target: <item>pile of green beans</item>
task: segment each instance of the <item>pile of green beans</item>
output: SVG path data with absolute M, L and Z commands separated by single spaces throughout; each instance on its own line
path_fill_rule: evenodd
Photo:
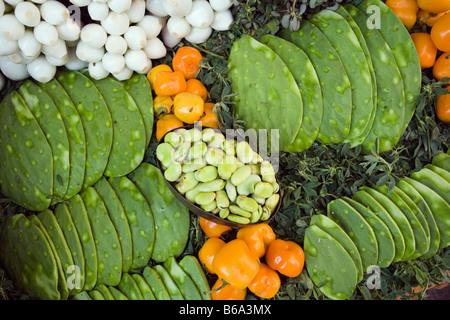
M 193 128 L 180 128 L 166 134 L 163 141 L 159 144 L 156 150 L 156 156 L 164 173 L 164 177 L 190 202 L 209 212 L 217 215 L 221 218 L 240 224 L 249 224 L 268 220 L 280 201 L 279 187 L 272 164 L 253 150 L 247 141 L 226 138 L 224 134 L 211 128 L 200 129 L 194 126 Z

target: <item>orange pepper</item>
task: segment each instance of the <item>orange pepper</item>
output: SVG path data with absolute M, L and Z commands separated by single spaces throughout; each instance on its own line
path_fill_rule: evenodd
M 414 26 L 417 20 L 417 14 L 420 8 L 417 4 L 416 0 L 386 0 L 386 4 L 398 17 L 407 28 L 410 29 Z
M 188 46 L 184 46 L 177 50 L 172 60 L 172 66 L 174 71 L 179 71 L 183 73 L 186 80 L 194 78 L 200 69 L 200 63 L 203 57 L 199 50 Z
M 262 258 L 266 253 L 267 249 L 271 243 L 275 240 L 276 236 L 272 228 L 266 223 L 261 223 L 253 225 L 244 227 L 238 230 L 236 238 L 244 240 L 249 248 L 258 258 Z
M 159 116 L 161 114 L 166 113 L 170 113 L 172 109 L 173 103 L 173 99 L 169 96 L 156 96 L 153 101 L 153 105 L 155 116 Z
M 213 261 L 219 249 L 223 247 L 226 243 L 222 239 L 218 238 L 210 238 L 205 241 L 205 242 L 201 248 L 198 253 L 198 257 L 201 264 L 205 266 L 209 273 L 214 274 L 215 274 L 215 271 L 213 265 Z
M 176 71 L 172 72 L 166 71 L 161 71 L 157 73 L 154 84 L 154 90 L 156 95 L 165 96 L 173 96 L 177 94 L 186 90 L 187 86 L 183 73 Z
M 215 283 L 211 289 L 211 296 L 212 300 L 245 300 L 247 292 L 247 288 L 242 289 L 238 289 L 228 284 L 224 285 L 223 280 L 219 278 Z
M 166 114 L 159 117 L 156 122 L 156 137 L 158 141 L 163 137 L 165 133 L 174 129 L 184 126 L 184 123 L 177 118 L 174 114 Z
M 196 94 L 202 97 L 202 98 L 206 103 L 206 101 L 208 97 L 208 93 L 206 88 L 203 83 L 199 80 L 194 78 L 186 80 L 187 85 L 186 92 L 188 92 Z
M 223 233 L 227 231 L 232 230 L 232 227 L 216 223 L 212 221 L 202 217 L 199 218 L 199 223 L 201 228 L 206 235 L 210 238 L 219 238 Z
M 180 93 L 176 94 L 173 100 L 173 110 L 176 117 L 185 123 L 189 124 L 193 124 L 200 119 L 204 112 L 204 100 L 198 95 L 193 93 L 185 92 Z
M 169 65 L 165 64 L 161 64 L 152 68 L 150 71 L 147 75 L 148 80 L 150 83 L 152 89 L 154 89 L 154 87 L 156 79 L 157 74 L 162 71 L 171 72 L 173 71 L 171 67 Z
M 214 128 L 219 129 L 219 120 L 217 114 L 213 111 L 215 104 L 210 102 L 204 104 L 204 113 L 202 117 L 195 123 L 196 125 Z
M 249 285 L 248 288 L 250 291 L 259 297 L 266 299 L 273 298 L 277 294 L 279 290 L 281 285 L 281 281 L 279 276 L 277 272 L 269 267 L 266 263 L 261 263 L 260 270 L 259 272 Z
M 425 24 L 424 23 L 428 26 L 431 27 L 436 23 L 439 18 L 449 13 L 450 13 L 450 10 L 444 12 L 438 13 L 432 13 L 425 11 L 421 9 L 418 13 L 419 23 L 421 25 Z
M 433 42 L 432 38 L 431 38 L 430 34 L 423 32 L 419 32 L 415 33 L 412 33 L 411 36 L 412 39 L 418 54 L 421 67 L 422 70 L 433 67 L 435 63 L 437 56 L 437 49 Z
M 265 256 L 265 260 L 269 267 L 288 277 L 296 277 L 301 274 L 304 264 L 304 252 L 300 245 L 293 241 L 280 239 L 275 239 L 270 245 Z
M 220 248 L 215 254 L 213 262 L 213 268 L 218 277 L 222 279 L 232 286 L 238 289 L 243 289 L 247 287 L 258 273 L 260 268 L 260 260 L 248 247 L 244 240 L 238 239 L 233 239 Z

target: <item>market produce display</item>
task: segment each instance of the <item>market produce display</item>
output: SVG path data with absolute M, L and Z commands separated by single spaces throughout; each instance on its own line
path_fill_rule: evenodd
M 437 165 L 430 164 L 408 177 L 404 177 L 391 191 L 388 186 L 376 187 L 363 186 L 350 197 L 338 198 L 328 203 L 327 214 L 314 215 L 311 220 L 311 225 L 306 229 L 304 244 L 306 267 L 312 280 L 326 296 L 332 299 L 347 299 L 352 296 L 358 283 L 362 280 L 364 274 L 371 266 L 388 267 L 390 263 L 432 257 L 438 250 L 450 246 L 450 180 L 449 171 Z M 436 159 L 449 154 L 443 153 L 436 156 Z
M 166 179 L 186 200 L 205 211 L 214 214 L 223 219 L 242 225 L 267 221 L 275 211 L 280 201 L 279 185 L 277 182 L 272 164 L 255 152 L 247 141 L 229 137 L 218 130 L 195 126 L 191 128 L 182 128 L 171 131 L 166 134 L 156 148 L 156 154 Z
M 0 68 L 3 75 L 14 81 L 23 80 L 30 77 L 44 83 L 54 78 L 57 68 L 63 66 L 71 70 L 88 70 L 90 76 L 98 80 L 111 76 L 119 80 L 128 80 L 134 73 L 145 74 L 152 68 L 152 61 L 165 57 L 169 48 L 173 48 L 184 39 L 196 44 L 204 42 L 209 38 L 214 30 L 224 31 L 229 29 L 233 19 L 231 12 L 232 1 L 204 1 L 194 0 L 172 1 L 119 0 L 97 1 L 74 0 L 60 1 L 2 1 L 0 5 Z
M 448 40 L 450 6 L 447 1 L 411 0 L 282 1 L 166 0 L 107 0 L 24 1 L 0 0 L 0 299 L 65 300 L 172 300 L 427 299 L 428 289 L 448 280 L 450 233 L 449 55 Z
M 367 154 L 376 146 L 380 152 L 392 150 L 400 139 L 411 119 L 415 108 L 415 97 L 419 94 L 421 85 L 421 70 L 418 56 L 408 32 L 394 13 L 380 1 L 366 1 L 357 8 L 351 5 L 340 6 L 336 11 L 322 10 L 303 23 L 299 31 L 292 32 L 286 29 L 282 33 L 283 38 L 295 44 L 298 48 L 272 36 L 263 36 L 260 41 L 247 35 L 234 42 L 229 61 L 230 75 L 235 94 L 236 116 L 243 120 L 246 128 L 267 129 L 280 129 L 280 151 L 301 152 L 312 146 L 315 140 L 325 144 L 349 143 L 353 146 L 361 145 Z M 370 5 L 378 5 L 381 10 L 380 30 L 367 27 L 368 16 L 365 12 Z M 301 59 L 306 62 L 301 64 L 293 60 L 294 52 L 300 52 Z M 287 115 L 280 125 L 275 115 L 280 113 Z M 313 100 L 307 89 L 323 96 Z M 305 82 L 304 64 L 312 75 Z M 256 76 L 258 84 L 245 80 Z M 249 56 L 254 57 L 257 62 L 250 60 Z
M 2 126 L 5 130 L 0 133 L 0 146 L 2 157 L 0 182 L 2 187 L 2 193 L 29 210 L 41 211 L 58 202 L 69 199 L 76 194 L 97 182 L 102 176 L 115 177 L 126 175 L 135 169 L 142 161 L 153 130 L 153 112 L 150 86 L 144 75 L 135 75 L 125 83 L 119 82 L 111 77 L 100 80 L 91 79 L 85 72 L 62 70 L 47 84 L 28 80 L 16 91 L 11 92 L 2 102 Z M 9 177 L 13 172 L 23 176 L 19 179 Z M 37 157 L 37 163 L 29 160 Z

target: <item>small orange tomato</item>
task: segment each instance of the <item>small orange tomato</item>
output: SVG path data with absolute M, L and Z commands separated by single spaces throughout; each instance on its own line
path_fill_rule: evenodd
M 232 227 L 216 223 L 212 221 L 202 217 L 199 218 L 199 223 L 201 228 L 206 235 L 210 238 L 219 238 L 223 233 L 227 231 L 232 230 Z
M 223 247 L 226 243 L 222 239 L 218 238 L 208 238 L 198 252 L 198 257 L 201 264 L 205 266 L 209 273 L 214 274 L 216 273 L 213 267 L 213 264 L 214 258 L 219 249 Z
M 450 52 L 450 14 L 447 14 L 438 19 L 433 26 L 430 33 L 432 39 L 436 47 L 441 51 L 446 52 Z
M 165 64 L 161 64 L 152 68 L 148 74 L 147 73 L 147 77 L 150 83 L 152 89 L 154 89 L 154 85 L 156 78 L 157 74 L 162 71 L 171 72 L 173 71 L 171 67 L 169 65 Z
M 161 114 L 166 113 L 170 113 L 172 109 L 173 103 L 173 99 L 169 96 L 156 96 L 153 101 L 153 105 L 155 116 L 159 116 Z
M 248 289 L 257 296 L 265 299 L 269 299 L 274 297 L 278 292 L 281 285 L 281 281 L 279 276 L 277 272 L 269 267 L 269 266 L 261 262 L 260 270 L 256 276 L 248 286 Z
M 417 3 L 420 8 L 428 12 L 435 13 L 440 13 L 445 11 L 450 10 L 450 0 L 417 0 Z
M 174 96 L 179 93 L 185 91 L 187 86 L 184 76 L 181 72 L 177 71 L 172 72 L 166 71 L 160 71 L 156 76 L 154 86 L 154 90 L 156 95 L 165 96 Z
M 304 264 L 304 252 L 300 245 L 293 241 L 280 239 L 275 239 L 270 245 L 265 256 L 265 260 L 268 266 L 273 269 L 286 276 L 291 277 L 296 277 L 301 274 Z
M 195 123 L 202 126 L 204 126 L 219 129 L 219 122 L 217 114 L 213 111 L 215 104 L 210 102 L 204 104 L 204 115 Z
M 177 50 L 172 60 L 172 66 L 174 71 L 179 71 L 183 73 L 186 79 L 190 79 L 195 77 L 197 73 L 200 69 L 200 63 L 203 57 L 199 50 L 188 46 L 184 46 Z
M 158 141 L 168 132 L 174 129 L 184 126 L 184 123 L 177 118 L 174 114 L 166 114 L 164 115 L 159 117 L 156 122 L 156 137 Z
M 436 115 L 439 120 L 444 123 L 449 124 L 450 124 L 450 93 L 446 94 L 444 94 L 439 96 L 437 101 L 436 108 Z M 446 90 L 450 90 L 450 86 L 446 88 L 448 89 Z
M 211 289 L 211 296 L 212 300 L 245 300 L 247 292 L 247 288 L 242 289 L 238 289 L 234 287 L 229 284 L 224 285 L 224 284 L 223 280 L 219 278 L 215 283 Z
M 439 81 L 443 79 L 443 78 L 450 77 L 450 50 L 449 52 L 445 52 L 440 55 L 436 61 L 433 68 L 433 75 L 435 79 Z
M 204 102 L 202 98 L 198 95 L 193 93 L 186 92 L 182 92 L 175 95 L 173 108 L 175 116 L 179 119 L 185 123 L 190 124 L 194 124 L 203 115 L 204 111 Z
M 418 33 L 412 33 L 411 36 L 417 51 L 419 58 L 420 63 L 422 70 L 424 69 L 431 68 L 434 64 L 436 60 L 437 54 L 437 49 L 432 40 L 430 35 L 427 33 L 422 32 Z
M 417 14 L 419 10 L 419 6 L 417 4 L 416 0 L 386 0 L 386 4 L 398 17 L 407 28 L 410 29 L 414 26 L 417 20 Z
M 192 79 L 187 80 L 187 85 L 186 92 L 188 92 L 196 94 L 202 97 L 202 98 L 206 103 L 206 101 L 208 97 L 208 93 L 206 88 L 202 82 L 199 80 L 194 78 Z
M 450 11 L 450 10 L 444 12 L 438 13 L 432 13 L 425 11 L 421 9 L 418 13 L 418 16 L 420 25 L 425 24 L 430 27 L 432 27 L 438 19 L 444 15 L 448 14 Z

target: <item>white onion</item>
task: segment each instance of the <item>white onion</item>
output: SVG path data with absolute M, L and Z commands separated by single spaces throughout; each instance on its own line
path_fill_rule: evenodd
M 147 44 L 143 49 L 149 59 L 158 59 L 162 58 L 167 54 L 167 50 L 166 47 L 162 41 L 157 37 L 156 38 L 148 40 L 147 39 Z
M 106 78 L 109 74 L 109 72 L 104 68 L 102 63 L 100 62 L 96 62 L 92 63 L 89 63 L 88 70 L 91 77 L 97 80 L 100 80 Z
M 125 66 L 122 70 L 122 71 L 118 73 L 112 74 L 116 79 L 120 81 L 124 81 L 130 79 L 133 74 L 133 70 L 132 70 Z
M 69 61 L 69 57 L 67 53 L 66 55 L 65 55 L 61 57 L 57 57 L 50 55 L 45 55 L 47 61 L 52 65 L 59 67 L 64 65 Z
M 221 11 L 228 10 L 233 4 L 233 0 L 209 0 L 209 2 L 214 11 Z
M 13 62 L 6 56 L 0 56 L 0 67 L 1 71 L 5 77 L 14 81 L 18 81 L 23 80 L 29 77 L 29 73 L 27 69 L 27 65 L 25 64 L 18 64 Z
M 156 16 L 163 17 L 167 16 L 168 14 L 164 9 L 164 2 L 167 0 L 146 0 L 146 7 L 149 12 Z
M 231 11 L 232 10 L 226 10 L 224 11 L 219 11 L 215 12 L 213 22 L 212 20 L 211 27 L 214 29 L 220 31 L 224 31 L 229 30 L 230 27 L 233 22 L 233 17 Z
M 15 15 L 11 14 L 7 14 L 0 17 L 0 36 L 7 40 L 17 40 L 23 36 L 25 32 L 25 26 L 17 19 Z
M 214 18 L 214 12 L 211 6 L 208 1 L 202 0 L 194 0 L 192 4 L 191 10 L 186 16 L 187 21 L 194 27 L 205 28 L 211 24 Z
M 125 13 L 118 13 L 111 11 L 105 19 L 101 21 L 101 24 L 107 33 L 111 35 L 123 35 L 127 30 L 129 26 L 129 19 L 127 14 Z
M 107 4 L 103 2 L 92 1 L 87 7 L 90 18 L 95 21 L 100 21 L 106 18 L 109 12 L 109 8 Z
M 7 56 L 12 62 L 19 64 L 26 64 L 34 60 L 39 54 L 35 57 L 25 57 L 20 50 L 16 52 Z
M 56 27 L 58 34 L 59 38 L 60 38 L 66 41 L 74 41 L 78 40 L 80 36 L 81 30 L 80 26 L 72 20 L 71 19 L 67 19 L 67 21 L 57 26 Z
M 107 39 L 105 46 L 107 52 L 121 54 L 121 55 L 125 54 L 126 51 L 128 47 L 126 41 L 122 36 L 118 36 L 110 35 Z
M 109 72 L 110 73 L 119 73 L 125 66 L 125 59 L 123 55 L 119 54 L 111 53 L 108 52 L 103 56 L 102 61 L 103 68 Z
M 101 25 L 95 23 L 92 23 L 85 25 L 81 30 L 80 36 L 80 40 L 92 47 L 96 48 L 100 48 L 104 46 L 106 42 L 107 38 L 107 34 L 105 30 Z
M 71 3 L 75 5 L 80 7 L 84 7 L 90 4 L 91 2 L 91 0 L 70 0 Z M 46 0 L 44 0 L 44 1 L 48 1 Z M 41 0 L 39 0 L 41 1 L 43 1 Z
M 37 4 L 41 4 L 49 0 L 29 0 L 32 2 Z
M 23 55 L 28 58 L 35 57 L 40 53 L 42 46 L 42 44 L 37 40 L 32 31 L 27 30 L 22 38 L 18 40 L 18 46 L 20 49 Z
M 55 45 L 49 46 L 51 45 L 43 45 L 42 48 L 42 52 L 46 55 L 50 55 L 60 59 L 66 55 L 68 53 L 66 44 L 64 40 L 60 39 L 59 38 Z
M 95 48 L 90 46 L 82 41 L 79 41 L 76 48 L 76 54 L 79 59 L 88 62 L 96 62 L 101 61 L 102 58 L 105 52 L 104 51 L 104 47 L 99 48 Z
M 62 23 L 66 21 L 70 16 L 68 8 L 59 1 L 48 1 L 40 5 L 41 16 L 45 21 L 53 25 L 57 25 Z
M 180 41 L 181 43 L 181 38 L 175 38 L 175 37 L 171 35 L 166 26 L 166 27 L 163 28 L 161 32 L 161 37 L 164 43 L 167 47 L 172 48 L 176 46 Z
M 68 56 L 69 58 L 65 65 L 66 68 L 70 70 L 82 70 L 88 67 L 88 62 L 82 60 L 77 57 L 76 52 L 76 47 L 69 47 L 68 50 Z
M 142 20 L 145 15 L 146 11 L 146 4 L 145 0 L 132 0 L 132 2 L 131 6 L 127 12 L 126 12 L 129 18 L 131 24 L 132 23 L 137 23 Z
M 126 66 L 130 69 L 139 73 L 144 73 L 147 69 L 148 71 L 149 64 L 149 60 L 143 50 L 129 50 L 124 54 L 125 62 Z
M 40 82 L 46 83 L 47 82 L 54 78 L 57 68 L 53 65 L 48 62 L 46 58 L 42 55 L 36 59 L 28 64 L 27 63 L 27 68 L 29 73 L 32 78 Z
M 163 27 L 163 25 L 158 17 L 151 15 L 145 15 L 142 20 L 137 23 L 137 26 L 141 27 L 145 31 L 147 38 L 148 39 L 152 39 L 157 37 L 160 33 Z
M 36 38 L 41 44 L 46 45 L 55 45 L 59 38 L 58 32 L 55 26 L 54 26 L 50 24 L 45 21 L 41 21 L 33 30 Z
M 195 27 L 191 28 L 191 32 L 187 35 L 186 35 L 185 39 L 190 42 L 196 44 L 198 44 L 206 42 L 209 37 L 211 36 L 213 29 L 209 26 L 205 28 L 197 28 Z
M 39 8 L 34 4 L 30 2 L 21 2 L 15 7 L 14 12 L 15 15 L 18 20 L 23 24 L 28 27 L 34 27 L 38 25 L 41 20 L 41 14 Z
M 131 6 L 132 1 L 130 0 L 109 0 L 107 3 L 109 8 L 114 12 L 119 13 L 123 13 L 129 10 Z
M 181 17 L 170 17 L 167 22 L 166 27 L 168 32 L 175 38 L 184 38 L 191 30 L 191 26 L 186 19 L 187 18 Z
M 192 7 L 192 0 L 167 0 L 163 2 L 163 7 L 165 11 L 169 16 L 174 17 L 183 17 L 187 15 L 190 11 Z
M 17 5 L 23 1 L 25 0 L 4 0 L 4 2 L 5 2 L 12 6 L 13 7 L 17 6 Z
M 0 37 L 0 56 L 3 56 L 11 54 L 19 50 L 18 41 L 19 40 L 10 40 L 4 39 L 1 35 Z
M 146 34 L 143 28 L 142 28 L 138 26 L 130 26 L 124 35 L 124 39 L 125 39 L 129 48 L 133 50 L 138 50 L 144 48 L 147 42 Z

